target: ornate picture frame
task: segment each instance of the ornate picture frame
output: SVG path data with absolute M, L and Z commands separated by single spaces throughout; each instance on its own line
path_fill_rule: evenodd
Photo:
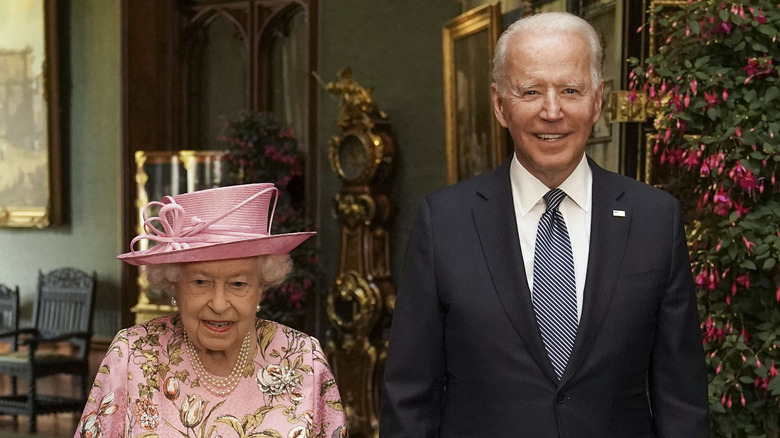
M 39 0 L 20 2 L 0 2 L 0 17 L 4 17 L 0 30 L 0 119 L 0 227 L 22 227 L 41 228 L 62 223 L 63 217 L 62 199 L 61 118 L 57 16 L 57 2 L 53 0 Z
M 445 107 L 447 183 L 453 183 L 491 169 L 501 163 L 507 154 L 506 136 L 504 128 L 500 126 L 493 112 L 490 89 L 493 53 L 495 45 L 501 33 L 501 20 L 500 3 L 483 5 L 460 15 L 443 26 L 443 56 Z

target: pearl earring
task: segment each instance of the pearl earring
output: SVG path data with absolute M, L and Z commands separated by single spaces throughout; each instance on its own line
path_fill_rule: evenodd
M 171 297 L 170 300 L 171 305 L 175 307 L 176 305 L 177 307 L 177 302 L 175 298 L 173 297 Z
M 259 303 L 256 307 L 256 311 L 259 312 L 261 310 L 261 306 Z

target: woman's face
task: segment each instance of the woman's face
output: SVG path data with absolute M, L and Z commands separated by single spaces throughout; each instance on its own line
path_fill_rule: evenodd
M 256 307 L 261 300 L 262 286 L 258 270 L 257 257 L 238 259 L 189 263 L 181 264 L 181 277 L 173 286 L 172 291 L 175 297 L 186 333 L 195 346 L 209 353 L 222 353 L 230 357 L 237 353 L 247 333 L 254 330 Z

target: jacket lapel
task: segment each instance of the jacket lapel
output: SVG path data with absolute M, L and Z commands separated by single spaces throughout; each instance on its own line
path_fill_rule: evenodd
M 624 191 L 618 178 L 601 168 L 589 159 L 593 175 L 591 226 L 589 253 L 583 300 L 583 309 L 573 351 L 560 385 L 564 384 L 580 365 L 588 353 L 608 311 L 623 257 L 633 213 L 628 209 Z
M 518 235 L 509 174 L 510 159 L 490 174 L 476 194 L 477 198 L 472 214 L 481 245 L 492 279 L 495 291 L 515 330 L 521 338 L 533 358 L 553 381 L 557 379 L 544 347 L 532 307 L 530 291 L 525 273 Z

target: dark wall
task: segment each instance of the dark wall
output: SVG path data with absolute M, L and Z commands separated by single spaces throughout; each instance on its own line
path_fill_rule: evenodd
M 398 212 L 392 234 L 392 270 L 397 283 L 402 267 L 407 237 L 419 202 L 424 195 L 446 184 L 445 140 L 442 53 L 442 26 L 461 12 L 460 3 L 450 0 L 328 0 L 321 2 L 320 65 L 319 73 L 325 82 L 337 80 L 337 72 L 349 65 L 355 78 L 364 88 L 373 89 L 374 100 L 390 119 L 398 148 L 397 171 L 392 182 L 393 201 L 397 204 Z M 330 168 L 327 155 L 328 138 L 338 133 L 336 123 L 338 106 L 332 95 L 323 90 L 320 94 L 319 141 L 320 217 L 319 236 L 327 277 L 332 279 L 337 271 L 339 227 L 332 212 L 332 200 L 342 187 L 340 181 Z

